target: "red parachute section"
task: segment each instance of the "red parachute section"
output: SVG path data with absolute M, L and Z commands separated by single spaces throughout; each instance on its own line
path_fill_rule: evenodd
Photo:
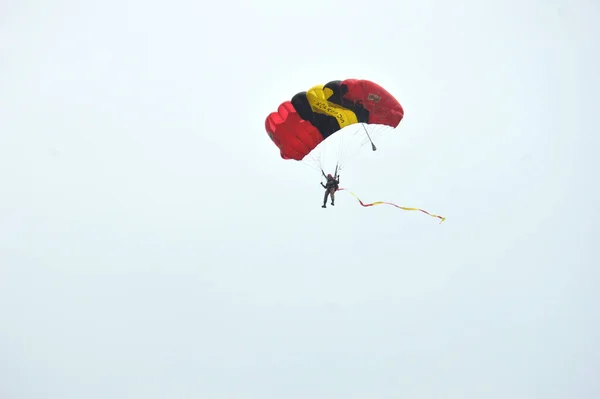
M 344 95 L 344 99 L 356 102 L 361 102 L 365 109 L 369 110 L 369 124 L 379 124 L 397 127 L 403 118 L 404 114 L 403 106 L 385 89 L 372 81 L 355 79 L 347 79 L 341 82 L 348 88 L 348 92 Z
M 272 140 L 280 150 L 280 154 L 283 159 L 291 159 L 300 161 L 318 145 L 324 139 L 319 131 L 308 121 L 303 120 L 296 111 L 290 101 L 286 101 L 279 106 L 277 112 L 273 112 L 266 117 L 265 126 L 266 130 Z

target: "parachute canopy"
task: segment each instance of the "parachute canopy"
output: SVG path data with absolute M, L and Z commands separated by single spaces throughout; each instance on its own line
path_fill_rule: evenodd
M 281 158 L 301 161 L 308 155 L 320 144 L 346 127 L 360 123 L 370 125 L 382 125 L 392 128 L 397 128 L 404 115 L 404 110 L 400 103 L 385 89 L 372 81 L 355 79 L 329 81 L 325 84 L 316 85 L 308 90 L 295 94 L 290 101 L 286 101 L 280 104 L 276 112 L 270 113 L 267 117 L 265 123 L 266 130 L 271 139 L 279 149 Z

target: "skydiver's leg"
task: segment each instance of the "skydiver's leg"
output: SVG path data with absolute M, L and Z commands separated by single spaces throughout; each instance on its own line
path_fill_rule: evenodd
M 335 196 L 335 189 L 332 189 L 330 194 L 331 196 L 331 205 L 334 206 Z
M 329 190 L 327 190 L 329 189 L 325 190 L 324 199 L 323 198 L 323 203 L 322 207 L 325 208 L 326 208 L 326 205 L 329 194 Z

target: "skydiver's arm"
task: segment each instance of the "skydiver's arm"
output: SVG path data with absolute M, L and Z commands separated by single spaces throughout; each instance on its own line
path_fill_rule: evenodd
M 320 183 L 323 188 L 327 188 L 326 187 L 321 181 Z

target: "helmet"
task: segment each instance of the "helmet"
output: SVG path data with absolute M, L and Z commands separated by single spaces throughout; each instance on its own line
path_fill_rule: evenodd
M 331 173 L 330 175 L 329 173 L 327 176 L 328 179 L 331 179 L 332 177 Z

